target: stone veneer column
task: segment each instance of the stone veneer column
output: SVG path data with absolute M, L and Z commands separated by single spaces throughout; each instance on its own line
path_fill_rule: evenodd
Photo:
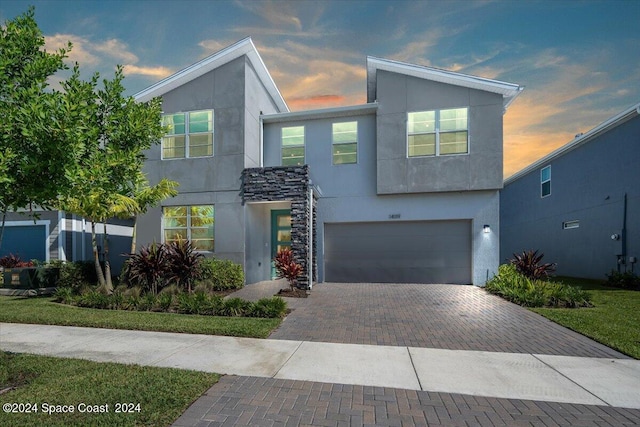
M 302 266 L 303 272 L 298 280 L 298 288 L 309 289 L 309 268 L 314 272 L 313 277 L 317 277 L 317 271 L 315 243 L 313 249 L 313 265 L 308 267 L 309 238 L 309 231 L 308 227 L 311 210 L 309 204 L 310 179 L 308 165 L 301 166 L 291 166 L 256 168 L 245 169 L 242 174 L 242 184 L 241 191 L 242 203 L 257 201 L 291 201 L 291 248 L 296 262 Z M 316 201 L 314 196 L 313 235 L 314 243 L 316 238 L 316 222 L 315 207 Z

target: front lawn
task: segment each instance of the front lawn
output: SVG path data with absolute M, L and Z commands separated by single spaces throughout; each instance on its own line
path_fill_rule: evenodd
M 219 317 L 211 316 L 187 315 L 164 313 L 93 309 L 65 305 L 53 302 L 53 298 L 26 298 L 1 296 L 0 301 L 0 322 L 92 327 L 119 329 L 171 332 L 258 338 L 265 338 L 276 328 L 280 325 L 282 319 L 278 318 Z
M 0 390 L 8 390 L 0 395 L 0 403 L 4 406 L 0 416 L 0 426 L 36 427 L 47 426 L 112 426 L 116 425 L 157 426 L 167 426 L 177 419 L 188 407 L 220 378 L 217 374 L 162 368 L 96 362 L 31 355 L 0 352 Z M 13 413 L 14 408 L 16 412 L 32 411 L 30 413 Z
M 603 286 L 600 281 L 559 277 L 553 279 L 569 285 L 578 286 L 590 292 L 593 308 L 566 309 L 558 308 L 529 308 L 533 311 L 557 323 L 576 331 L 612 348 L 640 360 L 640 292 Z

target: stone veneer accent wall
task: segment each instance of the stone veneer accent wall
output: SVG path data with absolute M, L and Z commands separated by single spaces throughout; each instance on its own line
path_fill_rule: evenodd
M 246 202 L 271 201 L 290 201 L 292 222 L 291 237 L 291 246 L 296 262 L 302 266 L 303 272 L 298 280 L 298 288 L 309 289 L 308 252 L 309 254 L 308 227 L 310 213 L 309 198 L 310 182 L 308 165 L 302 166 L 287 166 L 243 169 L 242 178 L 241 194 L 243 206 Z M 313 238 L 316 242 L 316 199 L 314 195 L 313 202 Z M 314 243 L 312 261 L 313 277 L 317 277 L 316 245 Z

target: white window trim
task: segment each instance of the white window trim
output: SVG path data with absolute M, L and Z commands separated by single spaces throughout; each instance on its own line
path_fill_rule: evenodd
M 164 208 L 187 207 L 187 224 L 186 228 L 188 236 L 188 240 L 191 241 L 190 236 L 191 223 L 191 219 L 190 208 L 193 206 L 213 206 L 214 208 L 213 240 L 214 240 L 214 251 L 202 250 L 196 250 L 195 252 L 206 254 L 216 253 L 216 237 L 215 229 L 216 225 L 215 216 L 215 204 L 202 205 L 194 204 L 187 204 L 185 205 L 182 204 L 178 205 L 163 205 L 161 208 L 161 242 L 166 245 L 165 236 Z
M 416 158 L 437 157 L 444 156 L 442 157 L 465 156 L 471 154 L 471 141 L 470 134 L 471 136 L 469 116 L 469 106 L 463 106 L 461 107 L 444 108 L 431 110 L 419 110 L 407 112 L 405 120 L 405 128 L 406 136 L 405 138 L 406 158 Z M 440 111 L 447 110 L 462 109 L 463 107 L 467 112 L 467 126 L 466 130 L 467 134 L 467 152 L 465 153 L 440 154 Z M 412 113 L 428 112 L 433 110 L 435 114 L 435 124 L 436 128 L 435 133 L 436 137 L 435 146 L 435 154 L 431 155 L 423 155 L 409 156 L 409 137 L 410 135 L 408 127 L 408 122 L 409 114 Z
M 183 112 L 179 111 L 172 113 L 163 114 L 163 117 L 178 114 L 185 114 L 185 157 L 178 157 L 164 158 L 164 138 L 182 134 L 175 134 L 171 135 L 167 134 L 163 135 L 161 142 L 161 160 L 166 161 L 190 159 L 209 158 L 214 157 L 215 153 L 215 113 L 214 109 L 205 109 L 201 110 L 196 110 Z M 190 136 L 189 127 L 189 115 L 192 113 L 205 112 L 209 112 L 210 110 L 212 114 L 212 155 L 191 157 L 189 155 L 189 134 Z M 199 132 L 196 134 L 207 134 L 210 132 Z
M 332 122 L 331 128 L 332 132 L 331 156 L 331 160 L 332 166 L 354 165 L 359 163 L 359 122 L 356 120 L 350 120 L 348 121 Z M 333 141 L 334 136 L 333 127 L 335 123 L 356 123 L 356 138 L 355 142 L 340 142 L 337 143 Z M 336 145 L 345 145 L 352 144 L 355 143 L 356 145 L 356 161 L 352 163 L 334 163 L 333 147 Z
M 551 195 L 552 193 L 551 184 L 551 180 L 552 176 L 551 165 L 548 165 L 540 169 L 540 196 L 541 198 L 545 198 Z M 542 174 L 545 169 L 549 169 L 549 179 L 544 181 L 542 179 Z M 549 194 L 544 195 L 543 192 L 543 184 L 547 183 L 548 181 L 549 183 Z
M 302 165 L 307 164 L 307 151 L 306 149 L 307 145 L 306 140 L 307 138 L 306 125 L 301 125 L 297 126 L 284 126 L 280 128 L 280 166 L 284 166 L 283 163 L 283 147 L 284 149 L 283 140 L 283 130 L 287 128 L 291 128 L 302 127 L 303 129 L 303 145 L 302 143 L 303 151 L 303 161 Z M 289 146 L 286 148 L 300 147 L 297 145 L 295 146 Z M 288 165 L 291 166 L 296 166 L 294 165 Z

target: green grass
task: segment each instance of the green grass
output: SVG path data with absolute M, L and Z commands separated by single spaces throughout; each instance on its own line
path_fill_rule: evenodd
M 0 395 L 0 404 L 15 403 L 37 404 L 38 413 L 25 414 L 0 412 L 0 425 L 25 427 L 64 426 L 168 426 L 184 412 L 192 402 L 219 380 L 219 375 L 184 370 L 104 363 L 31 355 L 0 352 L 0 390 L 10 385 L 22 384 L 13 389 Z M 73 405 L 75 413 L 43 413 L 46 405 Z M 103 410 L 108 408 L 109 412 L 99 413 L 80 413 L 80 404 L 101 405 Z M 116 404 L 129 402 L 138 405 L 129 413 L 116 413 Z
M 568 309 L 550 308 L 531 308 L 531 310 L 553 321 L 589 337 L 601 343 L 637 359 L 640 359 L 640 292 L 608 287 L 601 285 L 601 281 L 560 277 L 554 279 L 570 285 L 579 286 L 588 291 L 592 297 L 593 308 Z
M 3 295 L 0 299 L 0 322 L 92 327 L 120 329 L 187 333 L 258 338 L 265 338 L 276 328 L 280 325 L 282 319 L 276 318 L 220 317 L 147 312 L 140 312 L 116 310 L 106 310 L 83 308 L 55 303 L 50 297 L 38 298 L 4 297 Z

